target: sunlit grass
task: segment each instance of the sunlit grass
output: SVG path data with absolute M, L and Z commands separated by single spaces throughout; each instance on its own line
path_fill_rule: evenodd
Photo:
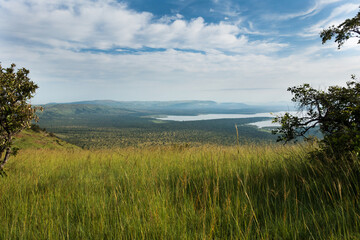
M 191 147 L 183 146 L 132 148 L 105 150 L 22 150 L 16 158 L 11 158 L 7 169 L 8 177 L 0 179 L 0 239 L 217 239 L 349 239 L 360 238 L 359 176 L 353 171 L 331 174 L 320 165 L 311 163 L 306 157 L 310 147 L 271 145 L 248 145 L 237 147 L 225 147 L 213 146 Z

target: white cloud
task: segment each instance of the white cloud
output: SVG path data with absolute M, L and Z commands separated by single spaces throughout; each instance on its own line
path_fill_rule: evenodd
M 299 36 L 306 37 L 312 37 L 318 35 L 322 30 L 327 28 L 332 25 L 336 26 L 343 22 L 346 17 L 352 18 L 355 14 L 358 9 L 359 5 L 350 3 L 349 4 L 345 4 L 335 8 L 327 18 L 323 19 L 305 30 L 304 32 L 298 34 Z
M 320 86 L 345 83 L 348 76 L 353 73 L 358 74 L 359 54 L 348 56 L 346 50 L 333 53 L 326 57 L 319 57 L 324 54 L 318 47 L 302 48 L 297 53 L 291 52 L 285 58 L 274 55 L 287 46 L 271 40 L 253 40 L 241 34 L 244 30 L 235 24 L 224 22 L 210 24 L 200 17 L 189 20 L 184 19 L 181 15 L 168 16 L 157 21 L 151 13 L 131 11 L 126 5 L 109 0 L 96 2 L 87 0 L 46 1 L 24 0 L 10 1 L 0 0 L 0 53 L 3 66 L 7 66 L 13 61 L 20 67 L 25 67 L 31 69 L 31 78 L 41 86 L 35 99 L 37 102 L 68 101 L 91 99 L 138 100 L 212 99 L 219 101 L 255 102 L 290 100 L 290 96 L 286 94 L 286 87 L 308 82 Z M 116 54 L 95 53 L 76 51 L 85 48 L 96 48 L 107 49 L 116 47 L 140 48 L 144 46 L 167 49 L 162 52 L 143 52 L 136 54 L 123 54 L 124 50 L 119 49 Z M 232 89 L 252 88 L 271 89 L 260 93 L 242 91 L 218 91 L 218 89 Z M 174 48 L 202 50 L 207 54 L 178 51 Z M 346 10 L 336 9 L 332 16 L 339 16 Z M 251 22 L 248 29 L 254 31 Z
M 293 54 L 287 57 L 266 56 L 259 54 L 227 55 L 215 50 L 206 54 L 183 52 L 170 49 L 164 52 L 151 52 L 133 55 L 114 55 L 106 54 L 78 53 L 64 49 L 41 49 L 21 47 L 15 52 L 7 44 L 0 41 L 2 57 L 17 63 L 19 67 L 25 67 L 31 69 L 31 78 L 39 84 L 40 88 L 35 102 L 70 101 L 89 99 L 142 100 L 210 99 L 220 101 L 255 102 L 278 101 L 288 101 L 291 97 L 286 91 L 287 87 L 307 82 L 312 84 L 316 87 L 323 87 L 335 84 L 344 84 L 349 78 L 350 74 L 359 74 L 358 69 L 359 55 L 353 56 L 346 56 L 346 51 L 335 51 L 335 54 L 324 57 L 315 57 L 319 50 L 311 48 L 305 49 L 300 54 Z M 259 93 L 254 91 L 219 91 L 219 89 L 239 89 L 241 88 L 269 88 L 270 90 Z M 11 62 L 7 61 L 2 64 L 7 67 Z
M 161 23 L 165 24 L 169 24 L 174 21 L 177 20 L 182 19 L 185 17 L 178 13 L 172 16 L 170 16 L 166 15 L 161 17 L 158 22 Z
M 241 35 L 241 29 L 236 25 L 230 23 L 208 24 L 200 17 L 189 20 L 184 20 L 182 15 L 166 16 L 157 21 L 151 13 L 145 12 L 136 12 L 131 10 L 124 4 L 109 0 L 92 1 L 88 0 L 47 1 L 27 0 L 10 1 L 0 0 L 0 34 L 8 38 L 35 42 L 48 45 L 55 48 L 76 49 L 86 48 L 109 49 L 115 47 L 139 48 L 143 47 L 164 48 L 186 48 L 207 51 L 213 49 L 219 49 L 223 51 L 240 52 L 251 51 L 272 52 L 281 49 L 284 45 L 274 42 L 261 41 L 251 42 L 245 37 Z
M 315 0 L 312 6 L 308 9 L 293 13 L 283 14 L 278 14 L 274 15 L 274 14 L 265 16 L 267 19 L 276 20 L 281 20 L 279 21 L 287 20 L 295 18 L 305 18 L 310 17 L 316 14 L 320 11 L 327 5 L 338 2 L 342 1 L 340 0 Z
M 158 48 L 162 47 L 167 48 L 179 48 L 203 50 L 207 52 L 213 49 L 238 53 L 249 52 L 258 52 L 267 53 L 276 51 L 287 45 L 283 44 L 264 41 L 256 41 L 250 42 L 247 37 L 243 35 L 239 35 L 241 30 L 236 26 L 222 22 L 218 24 L 206 24 L 203 18 L 199 17 L 190 21 L 180 20 L 175 21 L 169 25 L 159 24 L 150 24 L 140 35 L 139 33 L 140 38 L 146 38 L 147 46 Z
M 215 4 L 214 8 L 209 9 L 210 12 L 215 14 L 219 14 L 226 20 L 231 20 L 232 24 L 239 26 L 243 21 L 244 20 L 241 12 L 240 4 L 230 0 L 215 1 L 213 0 L 214 5 Z

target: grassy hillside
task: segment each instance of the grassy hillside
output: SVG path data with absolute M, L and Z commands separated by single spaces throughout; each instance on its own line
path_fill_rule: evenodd
M 15 136 L 14 141 L 14 147 L 18 147 L 20 149 L 61 149 L 73 149 L 80 148 L 76 146 L 66 142 L 60 139 L 54 135 L 50 133 L 40 130 L 35 131 L 30 129 L 26 129 L 28 130 L 24 130 Z
M 294 146 L 270 145 L 250 145 L 238 147 L 223 147 L 211 145 L 190 148 L 184 145 L 168 147 L 129 148 L 106 150 L 69 150 L 29 149 L 21 151 L 15 158 L 11 158 L 6 170 L 9 176 L 5 178 L 0 178 L 0 239 L 356 239 L 360 238 L 360 207 L 359 169 L 340 168 L 330 174 L 326 165 L 316 164 L 305 157 L 310 148 L 299 145 Z

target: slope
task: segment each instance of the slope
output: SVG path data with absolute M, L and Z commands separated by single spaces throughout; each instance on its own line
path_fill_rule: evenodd
M 20 149 L 51 149 L 76 149 L 80 148 L 76 146 L 66 142 L 60 139 L 53 134 L 45 131 L 36 127 L 31 129 L 28 129 L 24 130 L 15 136 L 14 143 L 14 147 L 16 147 Z

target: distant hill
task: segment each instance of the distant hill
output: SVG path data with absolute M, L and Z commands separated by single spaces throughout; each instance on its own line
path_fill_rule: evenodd
M 58 104 L 54 103 L 43 105 L 44 109 L 44 113 L 39 112 L 40 116 L 42 114 L 61 115 L 84 114 L 127 114 L 135 112 L 133 111 L 119 107 L 113 107 L 103 104 L 98 104 L 94 103 L 92 104 L 88 103 L 84 103 L 78 102 L 80 103 L 60 103 Z
M 142 110 L 151 110 L 158 109 L 156 110 L 175 109 L 242 109 L 251 107 L 242 103 L 218 103 L 214 101 L 198 101 L 194 100 L 186 101 L 123 101 L 101 100 L 95 100 L 91 101 L 83 101 L 67 103 L 51 103 L 44 106 L 51 106 L 60 105 L 65 107 L 66 105 L 71 106 L 92 106 L 96 105 L 104 107 L 117 108 L 121 109 Z
M 45 108 L 44 114 L 55 116 L 57 115 L 88 114 L 95 114 L 108 115 L 114 114 L 118 115 L 139 114 L 177 114 L 190 115 L 218 113 L 251 113 L 290 110 L 286 105 L 269 105 L 265 106 L 249 105 L 242 103 L 218 103 L 214 101 L 200 101 L 196 100 L 182 101 L 123 101 L 101 100 L 94 100 L 92 101 L 85 101 L 66 103 L 51 103 L 42 106 Z

